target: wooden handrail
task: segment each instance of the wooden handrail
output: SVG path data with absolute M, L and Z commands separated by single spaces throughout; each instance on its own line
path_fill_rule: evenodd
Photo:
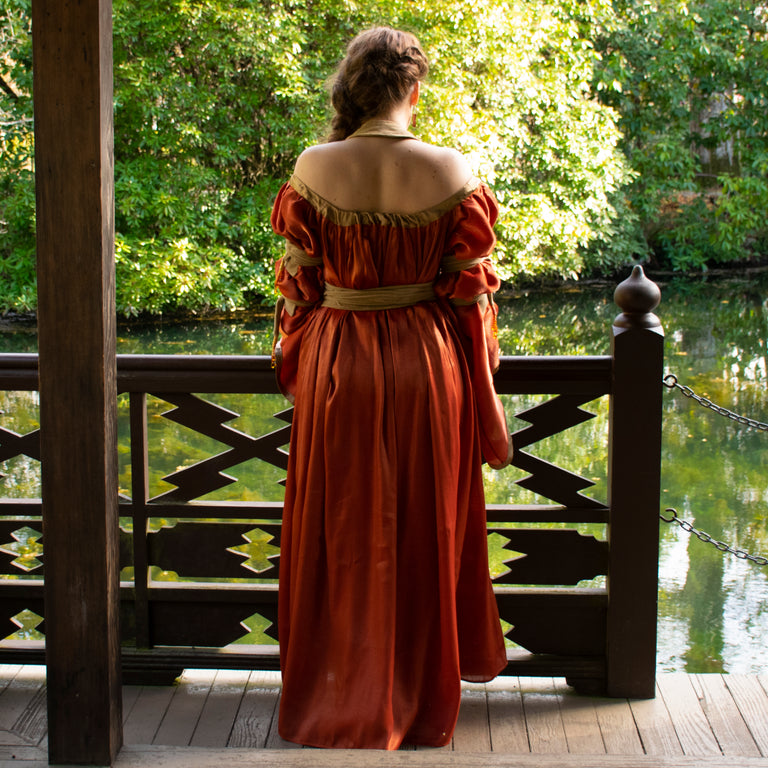
M 269 356 L 117 354 L 117 386 L 119 392 L 162 391 L 249 393 L 278 393 Z M 576 393 L 598 389 L 609 392 L 613 357 L 607 356 L 503 356 L 494 380 L 499 394 L 512 393 Z M 0 354 L 0 390 L 19 391 L 34 391 L 38 389 L 38 356 L 34 353 Z
M 497 577 L 495 590 L 502 618 L 515 626 L 508 636 L 529 651 L 509 651 L 509 673 L 562 675 L 579 688 L 641 698 L 654 695 L 658 525 L 663 333 L 651 310 L 655 294 L 636 273 L 622 291 L 623 310 L 612 327 L 610 356 L 504 356 L 494 380 L 499 394 L 550 395 L 518 415 L 525 424 L 514 434 L 517 448 L 513 465 L 528 475 L 514 482 L 542 497 L 546 503 L 488 505 L 489 533 L 508 541 L 503 548 L 525 553 L 525 558 L 509 561 L 510 572 Z M 132 679 L 150 679 L 164 671 L 174 675 L 193 658 L 198 666 L 259 666 L 275 668 L 275 647 L 229 646 L 243 634 L 241 623 L 256 615 L 273 624 L 266 632 L 275 639 L 275 587 L 282 507 L 280 501 L 209 501 L 208 494 L 221 485 L 222 473 L 243 461 L 260 460 L 284 470 L 290 422 L 289 409 L 278 414 L 274 431 L 250 436 L 224 426 L 233 413 L 207 400 L 207 394 L 277 395 L 276 381 L 268 356 L 160 355 L 117 355 L 117 389 L 130 397 L 131 490 L 120 498 L 120 516 L 131 520 L 133 533 L 121 532 L 121 567 L 133 566 L 134 579 L 120 586 L 124 635 L 136 648 L 124 651 L 123 666 Z M 581 493 L 591 482 L 538 458 L 529 446 L 590 418 L 582 406 L 604 395 L 609 398 L 607 503 Z M 148 402 L 150 394 L 174 405 L 172 420 L 221 442 L 225 450 L 168 477 L 175 489 L 152 498 L 149 487 L 150 468 Z M 0 579 L 0 603 L 9 619 L 25 607 L 44 616 L 42 581 Z M 37 356 L 33 354 L 0 354 L 0 390 L 37 390 Z M 40 500 L 0 499 L 0 535 L 9 536 L 41 515 Z M 243 569 L 244 559 L 234 554 L 254 532 L 268 547 L 270 562 L 257 574 Z M 0 456 L 25 453 L 36 459 L 38 434 L 0 436 Z M 41 649 L 0 643 L 0 660 L 41 659 Z M 608 540 L 562 528 L 547 530 L 540 523 L 597 524 L 607 528 Z M 174 583 L 152 579 L 149 567 L 177 571 L 181 580 Z M 606 574 L 607 585 L 586 589 L 576 583 L 595 574 Z M 151 519 L 171 521 L 151 528 Z M 211 577 L 235 582 L 210 582 Z

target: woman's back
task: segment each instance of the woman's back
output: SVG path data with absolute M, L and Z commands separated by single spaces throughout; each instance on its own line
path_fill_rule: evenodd
M 301 155 L 296 165 L 295 173 L 305 184 L 330 203 L 342 210 L 408 214 L 420 212 L 438 205 L 457 192 L 473 176 L 466 161 L 456 150 L 433 146 L 413 139 L 392 137 L 361 136 L 310 148 Z

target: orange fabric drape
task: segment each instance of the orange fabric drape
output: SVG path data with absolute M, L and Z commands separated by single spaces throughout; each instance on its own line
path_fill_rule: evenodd
M 370 214 L 337 210 L 294 177 L 279 193 L 272 215 L 273 229 L 306 255 L 299 264 L 277 264 L 277 288 L 293 305 L 281 315 L 280 385 L 295 401 L 281 545 L 279 627 L 283 687 L 278 726 L 283 738 L 312 746 L 397 749 L 403 742 L 437 746 L 449 742 L 458 712 L 461 679 L 488 680 L 507 664 L 488 568 L 481 460 L 506 458 L 508 437 L 503 410 L 493 389 L 492 371 L 498 364 L 498 343 L 492 330 L 495 307 L 471 302 L 498 289 L 498 280 L 487 257 L 493 249 L 496 202 L 486 187 L 473 182 L 441 205 L 415 215 Z M 437 299 L 394 309 L 352 311 L 321 306 L 325 284 L 359 290 L 432 281 Z M 440 262 L 448 254 L 469 267 L 441 273 Z M 450 300 L 471 303 L 454 308 Z

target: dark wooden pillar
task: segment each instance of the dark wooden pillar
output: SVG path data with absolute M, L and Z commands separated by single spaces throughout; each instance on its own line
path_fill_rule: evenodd
M 609 600 L 607 635 L 607 692 L 610 696 L 652 698 L 655 693 L 655 684 L 661 443 L 663 354 L 664 336 L 660 321 L 652 312 L 659 303 L 660 291 L 637 266 L 629 278 L 617 287 L 614 300 L 623 311 L 614 321 L 612 339 L 613 373 L 614 380 L 610 411 L 611 444 L 609 450 L 609 528 L 610 556 L 608 592 Z
M 118 603 L 118 532 L 116 430 L 116 376 L 114 286 L 114 214 L 112 87 L 112 0 L 32 0 L 36 183 L 43 532 L 45 551 L 45 624 L 48 694 L 49 760 L 57 764 L 111 765 L 122 741 Z

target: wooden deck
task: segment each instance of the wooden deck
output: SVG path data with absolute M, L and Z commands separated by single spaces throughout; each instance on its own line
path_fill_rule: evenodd
M 618 700 L 580 696 L 559 679 L 504 677 L 485 685 L 466 684 L 459 720 L 451 747 L 393 752 L 303 749 L 279 739 L 275 725 L 280 693 L 279 675 L 274 672 L 187 670 L 174 687 L 124 686 L 124 746 L 115 765 L 119 768 L 218 768 L 225 759 L 227 768 L 259 766 L 291 767 L 414 766 L 421 768 L 527 767 L 548 768 L 630 768 L 634 766 L 768 767 L 768 676 L 660 674 L 657 697 L 652 700 Z M 47 766 L 45 667 L 0 665 L 0 768 L 21 765 L 28 768 Z

